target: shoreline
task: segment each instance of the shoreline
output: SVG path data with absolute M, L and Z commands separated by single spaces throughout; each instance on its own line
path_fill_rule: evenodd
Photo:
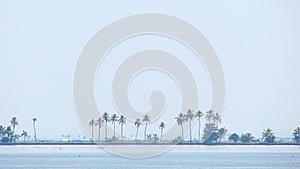
M 148 143 L 144 142 L 138 143 L 133 142 L 131 143 L 108 143 L 102 142 L 98 143 L 94 142 L 41 142 L 39 143 L 0 143 L 0 147 L 2 146 L 6 146 L 25 145 L 23 146 L 32 145 L 76 145 L 122 145 L 126 146 L 127 145 L 155 145 L 172 145 L 176 146 L 187 145 L 196 145 L 215 146 L 229 145 L 232 146 L 259 146 L 263 145 L 268 146 L 278 146 L 285 145 L 300 146 L 300 143 L 274 143 L 270 144 L 262 143 L 215 143 L 211 144 L 197 143 L 155 143 Z
M 105 153 L 110 152 L 110 149 L 114 149 L 116 150 L 121 149 L 125 151 L 130 151 L 134 152 L 133 149 L 142 149 L 146 148 L 155 149 L 165 149 L 171 146 L 169 145 L 111 145 L 113 144 L 107 145 L 95 145 L 97 144 L 89 145 L 61 145 L 56 144 L 48 145 L 35 145 L 4 145 L 0 146 L 0 154 L 7 154 L 14 153 L 18 154 L 29 153 Z M 165 151 L 166 153 L 170 152 L 181 153 L 300 153 L 300 145 L 212 145 L 175 145 L 167 151 Z

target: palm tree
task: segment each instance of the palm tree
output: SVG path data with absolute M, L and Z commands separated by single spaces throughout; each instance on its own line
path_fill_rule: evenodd
M 189 130 L 190 134 L 190 144 L 192 141 L 192 134 L 191 123 L 194 118 L 195 115 L 194 114 L 192 111 L 192 110 L 189 109 L 187 112 L 187 114 L 185 114 L 186 119 L 189 123 L 189 127 L 190 131 Z
M 221 117 L 222 119 L 221 115 L 218 114 L 220 113 L 216 113 L 214 117 L 213 118 L 214 124 L 215 122 L 217 129 L 218 127 L 218 123 L 221 123 L 222 121 Z
M 118 121 L 118 117 L 117 114 L 113 114 L 111 117 L 111 119 L 110 119 L 113 125 L 114 129 L 114 134 L 113 132 L 114 135 L 113 136 L 115 139 L 115 122 Z
M 264 129 L 262 133 L 262 138 L 265 143 L 274 143 L 275 139 L 276 138 L 274 133 L 273 130 L 268 128 L 269 129 Z
M 145 122 L 144 135 L 144 139 L 146 140 L 147 131 L 147 127 L 150 122 L 150 116 L 148 116 L 147 114 L 143 116 L 143 120 L 141 121 Z
M 98 143 L 100 141 L 101 127 L 102 126 L 104 121 L 103 121 L 101 117 L 100 116 L 97 120 L 95 125 L 98 126 Z
M 195 115 L 197 117 L 198 121 L 198 126 L 199 124 L 198 129 L 198 140 L 200 143 L 200 139 L 201 135 L 200 137 L 201 133 L 200 135 L 201 129 L 201 118 L 203 117 L 203 113 L 199 110 L 198 110 Z
M 166 126 L 164 122 L 161 122 L 159 126 L 159 128 L 161 131 L 160 135 L 161 133 L 160 138 L 161 143 L 162 141 L 162 137 L 163 131 Z
M 8 126 L 5 132 L 6 136 L 7 134 L 6 140 L 7 138 L 6 142 L 10 142 L 11 144 L 12 140 L 13 136 L 14 136 L 13 131 L 11 127 L 12 126 Z
M 17 124 L 18 126 L 18 122 L 16 117 L 13 117 L 10 121 L 11 125 L 13 129 L 12 131 L 13 133 L 12 132 L 11 141 L 12 139 L 12 138 L 15 134 L 15 128 Z
M 109 115 L 106 111 L 102 116 L 104 121 L 105 121 L 105 139 L 107 139 L 107 123 L 111 120 L 109 119 Z
M 224 137 L 227 132 L 227 129 L 224 127 L 223 127 L 219 129 L 218 132 L 219 139 L 219 143 L 221 143 L 222 138 Z
M 135 123 L 134 123 L 137 128 L 136 133 L 136 139 L 137 141 L 138 134 L 138 130 L 140 126 L 142 123 L 140 119 L 138 119 L 140 118 L 136 119 Z
M 36 124 L 37 118 L 34 117 L 32 120 L 33 120 L 33 123 L 34 135 L 35 142 L 37 142 L 36 129 Z
M 4 126 L 0 125 L 0 138 L 1 138 L 3 137 L 6 132 L 6 128 Z M 1 140 L 1 139 L 0 139 L 0 140 Z
M 207 111 L 205 115 L 205 119 L 208 120 L 209 124 L 211 124 L 214 118 L 214 116 L 215 116 L 213 111 L 212 110 L 208 110 L 210 111 Z
M 177 117 L 175 117 L 176 120 L 178 125 L 181 127 L 181 140 L 185 140 L 184 139 L 183 124 L 186 120 L 183 114 L 184 113 L 179 113 Z
M 126 124 L 126 117 L 122 115 L 121 115 L 119 120 L 119 124 L 121 127 L 121 139 L 123 143 L 123 125 Z
M 92 140 L 93 142 L 93 129 L 96 124 L 95 120 L 93 119 L 89 122 L 89 126 L 91 127 L 92 135 L 91 141 Z
M 293 132 L 293 134 L 294 138 L 293 138 L 296 142 L 300 142 L 300 127 L 297 127 Z
M 23 135 L 24 143 L 25 143 L 26 138 L 28 135 L 28 134 L 24 129 L 21 135 L 22 137 Z

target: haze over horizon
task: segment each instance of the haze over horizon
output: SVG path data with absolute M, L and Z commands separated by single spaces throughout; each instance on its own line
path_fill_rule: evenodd
M 81 51 L 88 40 L 99 30 L 108 24 L 118 19 L 135 14 L 149 12 L 170 14 L 185 20 L 193 25 L 203 33 L 215 48 L 224 70 L 226 85 L 226 103 L 221 126 L 225 126 L 229 133 L 243 133 L 250 132 L 256 137 L 260 137 L 263 129 L 272 127 L 276 136 L 285 137 L 290 137 L 293 130 L 300 125 L 300 56 L 300 18 L 300 1 L 257 1 L 245 2 L 236 1 L 218 2 L 217 6 L 213 1 L 192 3 L 168 0 L 163 2 L 156 0 L 149 2 L 136 1 L 134 5 L 121 2 L 110 1 L 105 3 L 97 2 L 90 3 L 67 1 L 53 1 L 43 2 L 31 0 L 14 2 L 10 1 L 0 1 L 0 75 L 1 79 L 0 88 L 0 125 L 9 125 L 9 120 L 15 115 L 18 119 L 17 133 L 26 130 L 33 136 L 32 118 L 37 116 L 37 134 L 39 138 L 60 138 L 61 134 L 69 134 L 74 138 L 84 134 L 77 119 L 73 101 L 72 87 L 75 66 Z M 189 67 L 195 78 L 199 88 L 200 104 L 199 110 L 206 111 L 210 108 L 211 100 L 211 88 L 209 78 L 201 62 L 196 60 L 194 54 L 181 44 L 175 41 L 164 37 L 147 35 L 128 39 L 117 46 L 108 54 L 99 69 L 95 82 L 96 86 L 95 90 L 97 102 L 102 112 L 107 111 L 111 113 L 116 112 L 111 96 L 111 84 L 114 73 L 121 62 L 130 54 L 142 49 L 153 48 L 163 49 L 174 53 Z M 129 97 L 134 108 L 142 112 L 146 111 L 150 108 L 149 101 L 149 95 L 153 89 L 162 89 L 167 99 L 166 111 L 170 113 L 163 117 L 168 126 L 175 122 L 174 118 L 180 105 L 180 91 L 170 77 L 158 71 L 146 71 L 135 78 L 130 89 Z M 134 125 L 130 123 L 125 126 L 125 135 L 134 136 L 135 130 Z M 149 129 L 149 133 L 159 133 L 158 127 L 155 122 Z M 196 136 L 196 129 L 192 136 Z

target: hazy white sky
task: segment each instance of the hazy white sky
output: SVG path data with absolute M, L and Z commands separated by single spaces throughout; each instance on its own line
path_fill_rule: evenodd
M 0 4 L 0 124 L 9 125 L 8 120 L 15 115 L 19 120 L 18 132 L 25 128 L 32 135 L 32 117 L 37 117 L 38 135 L 47 138 L 56 138 L 63 134 L 70 134 L 75 137 L 83 133 L 76 118 L 75 110 L 73 105 L 72 88 L 73 75 L 77 59 L 83 47 L 96 31 L 113 21 L 134 14 L 148 12 L 154 12 L 170 14 L 188 21 L 204 33 L 215 48 L 221 61 L 224 70 L 226 82 L 226 105 L 222 124 L 232 133 L 250 132 L 259 137 L 262 129 L 269 127 L 273 129 L 277 135 L 290 136 L 293 129 L 300 125 L 300 9 L 300 1 L 228 1 L 224 2 L 214 1 L 204 2 L 198 1 L 188 2 L 169 0 L 160 1 L 154 0 L 147 2 L 136 1 L 124 2 L 108 1 L 102 2 L 80 1 L 49 1 L 45 2 L 29 0 L 25 1 L 3 1 Z M 190 51 L 176 42 L 166 38 L 151 36 L 143 36 L 130 39 L 114 49 L 105 59 L 97 75 L 95 92 L 98 104 L 104 105 L 105 111 L 114 112 L 109 91 L 110 83 L 117 65 L 129 54 L 144 48 L 160 48 L 178 54 L 181 58 L 190 68 L 194 75 L 199 86 L 200 104 L 203 110 L 209 109 L 211 96 L 208 78 L 200 62 L 197 62 Z M 168 115 L 170 120 L 165 119 L 169 124 L 175 122 L 173 119 L 180 100 L 178 90 L 170 78 L 159 72 L 150 71 L 137 78 L 131 87 L 130 98 L 134 107 L 142 112 L 148 109 L 148 95 L 154 88 L 161 88 L 169 98 L 167 106 L 167 110 L 172 113 Z M 128 124 L 128 135 L 134 135 L 134 128 Z M 156 126 L 149 129 L 151 133 L 158 132 Z

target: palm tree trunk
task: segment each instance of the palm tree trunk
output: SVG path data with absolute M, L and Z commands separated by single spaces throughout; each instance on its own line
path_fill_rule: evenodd
M 35 143 L 36 142 L 37 142 L 36 132 L 35 121 L 33 124 L 34 132 Z
M 24 136 L 24 144 L 25 142 L 26 136 Z
M 198 129 L 198 142 L 200 142 L 200 136 L 201 132 L 200 134 L 201 130 L 201 125 L 200 118 L 198 118 L 198 126 L 199 124 Z
M 105 129 L 105 139 L 107 139 L 107 122 L 106 120 Z
M 98 130 L 99 128 L 98 133 L 98 143 L 100 140 L 100 136 L 101 128 L 99 124 L 99 126 Z
M 162 137 L 163 129 L 161 127 L 161 133 L 160 140 L 162 143 Z
M 147 134 L 146 136 L 147 125 L 148 123 L 145 124 L 144 134 L 144 138 L 146 141 Z
M 190 144 L 192 141 L 192 137 L 191 124 L 191 118 L 189 121 L 190 134 Z
M 92 127 L 92 142 L 93 140 L 93 125 Z
M 114 138 L 115 136 L 115 122 L 113 123 L 114 127 Z
M 137 126 L 136 135 L 136 140 L 137 142 L 138 132 L 138 128 Z
M 182 135 L 181 138 L 182 136 L 181 140 L 184 140 L 184 137 L 183 126 L 181 122 L 181 131 Z
M 123 124 L 121 124 L 121 138 L 123 144 Z

